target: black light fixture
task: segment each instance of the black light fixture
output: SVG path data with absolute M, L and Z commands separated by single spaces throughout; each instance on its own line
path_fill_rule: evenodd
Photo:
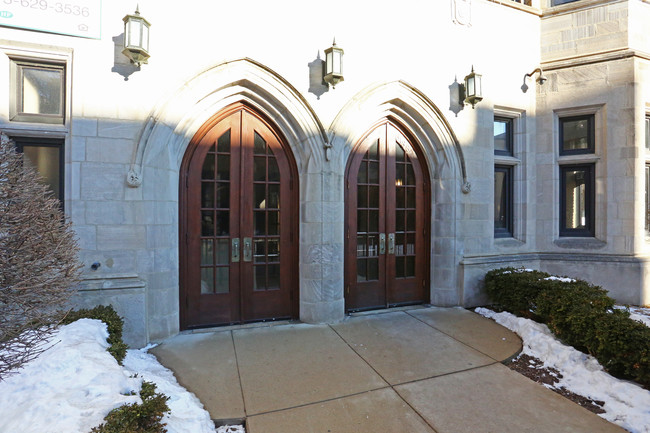
M 151 24 L 143 17 L 140 14 L 138 5 L 134 14 L 127 15 L 123 18 L 124 24 L 124 49 L 122 53 L 131 60 L 134 65 L 138 67 L 142 64 L 147 64 L 150 56 L 149 51 L 149 29 Z
M 483 99 L 482 92 L 482 75 L 475 73 L 473 66 L 472 67 L 471 73 L 464 77 L 464 84 L 460 84 L 460 104 L 470 104 L 474 110 L 476 104 Z
M 525 74 L 523 81 L 524 81 L 522 87 L 521 85 L 522 92 L 526 93 L 528 89 L 528 85 L 526 83 L 526 79 L 533 76 L 535 73 L 539 73 L 539 75 L 536 81 L 539 85 L 543 85 L 547 80 L 547 78 L 544 74 L 543 70 L 539 67 L 537 68 L 536 68 L 530 73 Z
M 338 47 L 334 38 L 332 46 L 324 51 L 326 60 L 325 63 L 325 74 L 323 78 L 325 82 L 326 82 L 334 88 L 340 82 L 345 80 L 342 73 L 342 59 L 344 52 L 344 50 Z

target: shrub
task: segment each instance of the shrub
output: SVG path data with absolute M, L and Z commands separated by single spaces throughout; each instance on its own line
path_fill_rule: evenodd
M 548 325 L 549 329 L 563 342 L 594 356 L 607 371 L 616 377 L 633 380 L 647 387 L 650 386 L 650 328 L 629 318 L 629 312 L 614 308 L 615 301 L 607 295 L 607 291 L 581 280 L 574 280 L 567 282 L 551 279 L 549 274 L 537 271 L 528 272 L 511 268 L 492 270 L 486 274 L 485 284 L 488 295 L 498 307 L 517 315 L 532 318 Z
M 163 415 L 170 410 L 167 403 L 170 398 L 160 393 L 156 393 L 156 385 L 150 382 L 143 381 L 139 395 L 141 396 L 142 403 L 125 404 L 111 411 L 103 420 L 107 421 L 92 429 L 90 433 L 166 433 L 165 424 L 161 422 Z
M 23 155 L 16 152 L 14 145 L 4 134 L 0 133 L 0 379 L 42 352 L 41 342 L 45 340 L 64 315 L 68 301 L 79 279 L 80 264 L 77 259 L 78 248 L 74 233 L 62 214 L 59 202 L 51 193 L 38 174 L 23 159 Z
M 95 319 L 100 320 L 106 324 L 109 335 L 107 341 L 110 345 L 108 352 L 112 354 L 121 366 L 124 357 L 129 346 L 122 341 L 123 325 L 123 319 L 117 313 L 112 306 L 105 306 L 101 305 L 90 309 L 82 309 L 69 312 L 66 317 L 62 320 L 62 324 L 68 324 L 83 318 Z

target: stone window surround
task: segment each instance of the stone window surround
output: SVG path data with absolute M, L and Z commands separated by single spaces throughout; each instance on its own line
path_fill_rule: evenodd
M 38 63 L 57 63 L 65 67 L 64 116 L 64 124 L 54 124 L 18 121 L 10 121 L 10 113 L 0 111 L 0 130 L 9 137 L 24 137 L 58 139 L 63 140 L 63 163 L 64 167 L 62 180 L 64 187 L 64 201 L 71 196 L 71 175 L 68 165 L 70 158 L 70 134 L 72 122 L 71 115 L 71 87 L 72 81 L 70 72 L 72 67 L 73 52 L 71 48 L 60 47 L 5 40 L 0 38 L 0 81 L 9 82 L 10 78 L 10 64 L 13 59 Z M 64 203 L 64 208 L 67 215 L 69 207 Z M 10 108 L 8 102 L 0 106 Z
M 525 179 L 526 115 L 525 111 L 513 108 L 494 106 L 494 117 L 508 118 L 512 119 L 512 135 L 513 139 L 512 148 L 512 156 L 501 155 L 497 154 L 494 155 L 494 166 L 508 166 L 512 167 L 512 183 L 513 187 L 512 194 L 512 237 L 497 238 L 493 239 L 496 246 L 511 246 L 512 241 L 515 240 L 522 243 L 526 243 L 526 205 L 528 201 L 527 192 L 525 186 Z M 494 210 L 490 212 L 493 214 Z
M 606 146 L 605 127 L 606 110 L 604 104 L 557 109 L 553 110 L 553 152 L 556 163 L 555 174 L 555 188 L 553 201 L 554 205 L 554 231 L 553 235 L 556 245 L 571 248 L 574 242 L 584 246 L 586 242 L 593 242 L 595 246 L 601 247 L 606 237 L 606 223 L 607 217 L 606 200 L 595 200 L 594 209 L 594 237 L 584 237 L 560 236 L 560 199 L 561 195 L 560 186 L 560 167 L 564 165 L 570 165 L 593 164 L 595 196 L 604 196 L 606 185 L 601 164 L 601 156 Z M 560 155 L 560 119 L 566 117 L 583 116 L 586 115 L 594 115 L 594 153 L 571 155 Z

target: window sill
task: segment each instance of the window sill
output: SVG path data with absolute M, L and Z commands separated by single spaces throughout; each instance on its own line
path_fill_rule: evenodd
M 593 250 L 600 249 L 604 248 L 607 244 L 606 242 L 593 238 L 587 237 L 583 238 L 579 237 L 563 237 L 554 241 L 555 245 L 561 248 L 572 249 L 584 249 Z
M 495 247 L 504 248 L 516 248 L 524 246 L 525 242 L 519 240 L 513 237 L 501 237 L 494 239 L 494 243 Z
M 494 157 L 494 163 L 496 164 L 507 165 L 513 166 L 521 164 L 521 160 L 518 158 L 510 156 L 500 155 L 495 154 Z
M 569 164 L 595 163 L 602 159 L 598 156 L 593 154 L 580 154 L 576 155 L 566 155 L 558 157 L 558 164 L 562 165 Z

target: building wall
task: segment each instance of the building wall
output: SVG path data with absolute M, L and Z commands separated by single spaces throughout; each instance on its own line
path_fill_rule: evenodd
M 67 122 L 59 127 L 9 121 L 9 101 L 0 99 L 0 129 L 10 135 L 58 136 L 65 139 L 65 208 L 79 236 L 85 278 L 77 299 L 78 304 L 112 303 L 126 318 L 127 339 L 135 347 L 179 332 L 179 167 L 188 144 L 203 122 L 233 102 L 245 101 L 275 121 L 292 150 L 299 171 L 299 224 L 300 319 L 309 323 L 338 321 L 344 317 L 344 176 L 353 146 L 380 120 L 390 115 L 417 139 L 426 154 L 432 188 L 430 286 L 432 304 L 476 306 L 487 301 L 480 285 L 486 270 L 505 265 L 536 267 L 563 274 L 587 275 L 594 283 L 618 270 L 625 275 L 625 285 L 602 279 L 622 302 L 647 303 L 645 254 L 643 169 L 645 162 L 641 123 L 648 109 L 648 61 L 627 53 L 632 49 L 650 53 L 644 27 L 635 20 L 650 14 L 650 5 L 644 0 L 607 1 L 585 0 L 552 8 L 529 7 L 513 2 L 453 0 L 429 4 L 408 0 L 398 6 L 387 1 L 332 3 L 327 7 L 293 0 L 233 2 L 211 6 L 192 0 L 175 9 L 150 0 L 139 3 L 141 13 L 152 23 L 150 62 L 137 69 L 122 54 L 122 16 L 133 11 L 131 2 L 115 1 L 102 3 L 102 37 L 97 40 L 0 27 L 0 84 L 8 86 L 10 56 L 53 58 L 68 63 Z M 562 240 L 558 235 L 557 112 L 589 108 L 599 115 L 597 229 L 596 239 Z M 494 239 L 494 189 L 493 115 L 515 117 L 514 237 Z M 325 87 L 316 73 L 333 36 L 344 51 L 344 81 L 334 89 Z M 483 100 L 474 108 L 458 104 L 458 85 L 473 67 L 483 75 Z M 541 87 L 523 76 L 541 64 L 550 79 Z

